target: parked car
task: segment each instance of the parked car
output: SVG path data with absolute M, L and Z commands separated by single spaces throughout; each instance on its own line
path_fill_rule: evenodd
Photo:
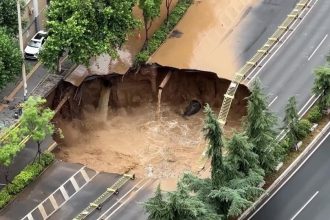
M 47 37 L 47 32 L 43 31 L 38 31 L 29 42 L 24 51 L 24 55 L 26 59 L 37 59 L 38 57 L 38 55 Z

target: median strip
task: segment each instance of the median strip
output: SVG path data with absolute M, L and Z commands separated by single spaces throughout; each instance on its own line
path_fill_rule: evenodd
M 75 217 L 74 220 L 81 220 L 86 218 L 93 212 L 97 209 L 101 209 L 104 202 L 109 199 L 112 195 L 117 194 L 120 187 L 121 187 L 131 179 L 135 179 L 135 175 L 133 173 L 132 175 L 128 174 L 124 174 L 118 181 L 111 186 L 102 194 L 94 201 L 87 206 L 84 210 Z

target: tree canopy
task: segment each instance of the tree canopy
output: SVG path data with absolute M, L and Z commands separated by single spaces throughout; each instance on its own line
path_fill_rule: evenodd
M 198 197 L 190 194 L 189 190 L 187 185 L 180 181 L 177 185 L 177 190 L 173 192 L 169 192 L 165 195 L 162 195 L 159 185 L 156 191 L 155 196 L 148 201 L 145 205 L 146 209 L 149 214 L 148 220 L 197 220 L 201 219 L 218 220 L 222 218 L 213 212 L 209 210 L 209 206 L 202 201 L 198 199 Z
M 211 160 L 211 177 L 214 187 L 216 187 L 220 186 L 223 180 L 224 173 L 223 175 L 223 173 L 224 169 L 222 155 L 222 148 L 224 145 L 222 138 L 222 131 L 219 123 L 216 117 L 211 109 L 209 105 L 206 105 L 204 112 L 206 116 L 205 117 L 204 126 L 203 130 L 205 139 L 208 141 L 207 154 L 208 158 L 212 159 Z
M 16 0 L 1 0 L 0 3 L 0 12 L 1 10 L 0 17 L 0 27 L 5 27 L 8 31 L 10 33 L 14 35 L 15 34 L 18 32 L 17 10 L 16 1 Z
M 253 151 L 258 155 L 260 164 L 263 169 L 267 172 L 271 171 L 275 167 L 277 162 L 276 155 L 276 149 L 278 146 L 276 140 L 276 134 L 275 127 L 277 123 L 277 118 L 269 111 L 266 97 L 262 90 L 259 80 L 256 80 L 252 87 L 251 94 L 248 98 L 247 116 L 245 120 L 244 127 L 246 134 L 253 145 Z
M 285 108 L 285 116 L 283 121 L 285 126 L 288 130 L 288 134 L 287 135 L 289 139 L 290 145 L 292 145 L 297 144 L 299 137 L 299 118 L 296 105 L 297 105 L 297 103 L 295 97 L 290 97 L 288 102 Z
M 6 30 L 5 29 L 0 27 L 0 89 L 4 87 L 8 82 L 10 82 L 15 79 L 15 77 L 21 73 L 22 57 L 17 43 L 12 37 L 8 35 Z
M 328 107 L 330 106 L 330 67 L 326 66 L 325 66 L 317 68 L 314 72 L 315 76 L 313 91 L 316 95 L 321 95 L 320 98 L 321 108 Z
M 138 23 L 133 17 L 132 9 L 137 0 L 116 1 L 98 0 L 86 0 L 82 1 L 70 0 L 51 0 L 47 16 L 47 26 L 50 31 L 48 38 L 41 53 L 41 60 L 47 67 L 55 70 L 58 64 L 59 58 L 66 50 L 70 58 L 74 63 L 89 65 L 89 61 L 91 57 L 105 53 L 109 54 L 113 57 L 117 57 L 117 50 L 125 41 L 128 33 L 137 27 Z
M 48 135 L 52 134 L 54 131 L 54 125 L 50 122 L 54 115 L 54 111 L 50 110 L 49 108 L 45 108 L 44 104 L 47 102 L 44 98 L 30 96 L 27 101 L 23 105 L 23 113 L 20 119 L 21 123 L 20 127 L 23 132 L 26 136 L 30 135 L 33 140 L 37 142 L 38 148 L 37 154 L 40 158 L 41 151 L 40 146 L 40 142 Z
M 253 144 L 249 142 L 248 138 L 245 134 L 236 133 L 228 142 L 226 146 L 227 146 L 228 151 L 227 160 L 230 165 L 230 167 L 236 171 L 236 170 L 243 173 L 244 175 L 248 175 L 250 169 L 255 169 L 259 166 L 258 155 L 252 151 L 253 149 Z
M 139 0 L 139 4 L 138 5 L 141 10 L 142 8 L 144 22 L 146 37 L 146 41 L 148 41 L 148 32 L 151 26 L 154 19 L 160 15 L 160 11 L 162 2 L 162 0 Z M 167 2 L 166 3 L 167 5 Z
M 0 164 L 5 170 L 3 173 L 6 183 L 10 183 L 9 176 L 9 168 L 13 162 L 13 161 L 16 156 L 25 146 L 25 144 L 23 140 L 24 137 L 19 129 L 15 129 L 11 131 L 10 131 L 9 135 L 6 138 L 1 144 L 0 151 Z

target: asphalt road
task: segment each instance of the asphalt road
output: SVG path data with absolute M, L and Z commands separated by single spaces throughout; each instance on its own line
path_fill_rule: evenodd
M 65 162 L 55 161 L 39 178 L 38 176 L 38 181 L 36 181 L 31 184 L 21 193 L 11 203 L 1 210 L 0 215 L 0 220 L 17 220 L 23 217 L 30 211 L 37 206 L 46 198 L 52 193 L 69 178 L 78 170 L 83 166 L 79 164 L 63 163 Z
M 270 107 L 281 119 L 284 115 L 284 109 L 290 96 L 296 96 L 299 111 L 311 97 L 314 78 L 313 71 L 315 68 L 325 63 L 326 56 L 330 50 L 330 26 L 330 1 L 326 0 L 318 0 L 314 6 L 307 15 L 288 40 L 283 43 L 282 47 L 277 53 L 271 54 L 272 57 L 266 65 L 264 64 L 261 70 L 257 69 L 256 72 L 264 87 L 267 95 L 269 95 L 269 100 L 272 104 Z
M 242 18 L 240 22 L 233 31 L 235 38 L 234 44 L 236 56 L 240 62 L 240 66 L 244 65 L 246 61 L 250 59 L 254 55 L 258 49 L 260 49 L 267 40 L 275 31 L 277 27 L 292 10 L 295 6 L 298 0 L 262 0 L 258 5 L 248 10 Z
M 147 213 L 145 212 L 143 204 L 147 201 L 156 189 L 157 185 L 158 185 L 158 181 L 154 180 L 150 180 L 152 181 L 146 183 L 141 189 L 134 194 L 128 202 L 124 203 L 122 207 L 116 211 L 112 211 L 111 215 L 108 219 L 125 220 L 143 220 L 147 219 Z
M 84 187 L 74 196 L 69 200 L 48 219 L 53 220 L 59 220 L 57 219 L 66 220 L 70 220 L 77 216 L 83 210 L 103 193 L 120 178 L 120 175 L 118 174 L 100 173 L 90 182 Z M 116 202 L 117 198 L 129 190 L 132 185 L 134 181 L 128 181 L 123 187 L 119 189 L 119 194 L 111 196 L 105 204 L 101 210 L 96 210 L 86 219 L 95 219 L 109 206 Z
M 291 220 L 295 219 L 298 220 L 328 220 L 330 215 L 330 179 L 328 173 L 330 169 L 330 162 L 329 158 L 330 152 L 330 128 L 323 137 L 316 145 L 320 144 L 320 146 L 306 162 L 278 192 L 250 219 L 257 220 L 286 220 L 284 219 Z

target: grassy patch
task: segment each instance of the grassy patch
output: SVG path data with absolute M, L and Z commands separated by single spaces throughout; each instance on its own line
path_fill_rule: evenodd
M 149 58 L 160 46 L 167 38 L 168 35 L 180 20 L 183 16 L 188 8 L 192 4 L 193 0 L 179 0 L 177 4 L 172 11 L 168 18 L 168 21 L 161 25 L 161 26 L 154 34 L 149 40 L 148 44 L 137 54 L 135 62 L 138 64 L 145 63 Z
M 46 167 L 52 163 L 54 159 L 54 155 L 51 153 L 43 153 L 40 158 L 40 162 L 35 162 L 37 163 L 30 164 L 23 169 L 13 180 L 13 181 L 3 188 L 0 192 L 0 209 L 4 207 L 5 205 L 9 203 L 12 198 L 23 190 L 26 186 L 37 178 Z

